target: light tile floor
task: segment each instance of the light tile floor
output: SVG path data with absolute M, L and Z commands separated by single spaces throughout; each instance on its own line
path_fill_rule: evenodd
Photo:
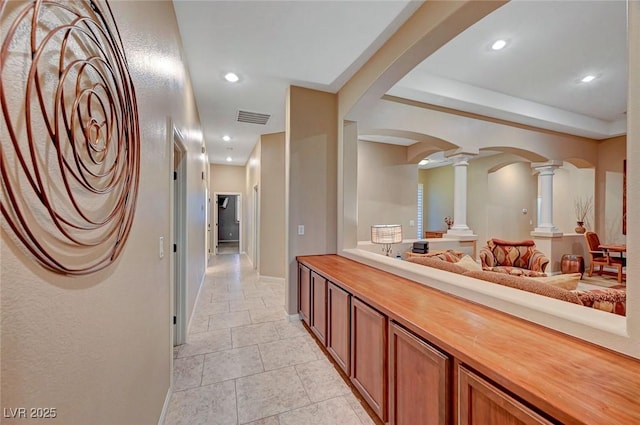
M 245 255 L 213 256 L 195 311 L 187 343 L 174 349 L 174 389 L 164 425 L 224 424 L 283 425 L 374 425 L 373 421 L 322 351 L 297 319 L 290 321 L 284 310 L 284 284 L 260 280 Z

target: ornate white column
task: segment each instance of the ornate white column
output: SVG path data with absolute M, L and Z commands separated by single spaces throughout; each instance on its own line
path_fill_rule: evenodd
M 531 234 L 543 236 L 561 236 L 562 234 L 558 228 L 553 223 L 553 177 L 556 169 L 562 165 L 562 161 L 550 161 L 543 163 L 533 163 L 532 168 L 538 172 L 539 188 L 539 197 L 541 201 L 538 224 Z
M 468 161 L 472 155 L 461 154 L 449 157 L 453 160 L 454 174 L 454 222 L 452 227 L 447 231 L 447 235 L 464 236 L 473 235 L 473 231 L 467 226 L 467 173 Z

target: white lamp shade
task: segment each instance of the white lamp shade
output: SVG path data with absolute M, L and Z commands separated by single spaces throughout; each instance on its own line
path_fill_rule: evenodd
M 375 225 L 371 226 L 371 242 L 378 244 L 385 244 L 402 243 L 402 226 L 398 224 L 392 225 Z

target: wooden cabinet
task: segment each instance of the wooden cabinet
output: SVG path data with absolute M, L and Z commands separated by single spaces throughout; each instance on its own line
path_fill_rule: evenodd
M 389 424 L 394 425 L 446 425 L 450 423 L 451 412 L 450 395 L 450 359 L 445 355 L 393 322 L 389 326 Z M 489 424 L 494 422 L 485 422 Z
M 338 365 L 348 376 L 350 373 L 350 315 L 351 295 L 334 284 L 329 281 L 327 291 L 327 349 Z
M 462 366 L 458 366 L 458 405 L 459 425 L 484 425 L 488 424 L 511 425 L 551 425 L 552 423 L 541 416 L 531 409 L 482 378 Z
M 309 325 L 310 325 L 311 306 L 311 285 L 310 281 L 311 277 L 311 273 L 310 269 L 299 263 L 298 272 L 298 310 L 303 321 Z
M 327 279 L 312 271 L 311 274 L 311 310 L 310 327 L 322 344 L 326 346 L 327 310 Z
M 351 372 L 350 377 L 353 384 L 360 392 L 372 409 L 383 421 L 387 421 L 387 317 L 355 297 L 352 299 L 351 314 Z

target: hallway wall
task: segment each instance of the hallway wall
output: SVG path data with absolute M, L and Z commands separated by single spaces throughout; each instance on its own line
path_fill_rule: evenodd
M 140 185 L 135 217 L 129 238 L 118 262 L 103 271 L 82 277 L 65 277 L 45 270 L 25 255 L 3 226 L 1 247 L 2 323 L 1 365 L 2 389 L 0 404 L 4 407 L 55 407 L 57 411 L 56 423 L 71 425 L 154 424 L 158 422 L 170 385 L 171 346 L 170 225 L 170 202 L 172 134 L 166 118 L 170 116 L 184 135 L 187 149 L 188 295 L 193 300 L 204 275 L 205 188 L 201 175 L 205 165 L 201 149 L 200 124 L 188 74 L 182 62 L 183 53 L 172 3 L 162 2 L 110 2 L 123 43 L 137 97 L 141 146 Z M 8 79 L 5 89 L 14 90 L 25 76 L 16 70 Z M 159 258 L 159 237 L 164 237 L 164 258 Z M 18 92 L 8 96 L 21 96 Z
M 244 235 L 246 252 L 253 264 L 257 264 L 258 273 L 262 276 L 276 278 L 284 278 L 285 270 L 285 145 L 285 132 L 261 135 L 248 160 L 245 168 L 246 182 L 246 203 L 245 221 L 247 230 Z M 258 189 L 258 206 L 254 205 L 254 198 L 256 185 Z M 254 245 L 258 243 L 258 258 L 254 258 Z M 258 240 L 256 242 L 254 226 L 259 226 Z M 259 216 L 257 224 L 255 217 L 256 207 Z
M 261 177 L 260 210 L 260 275 L 279 278 L 285 278 L 285 132 L 271 134 L 261 136 L 261 162 L 260 173 Z

